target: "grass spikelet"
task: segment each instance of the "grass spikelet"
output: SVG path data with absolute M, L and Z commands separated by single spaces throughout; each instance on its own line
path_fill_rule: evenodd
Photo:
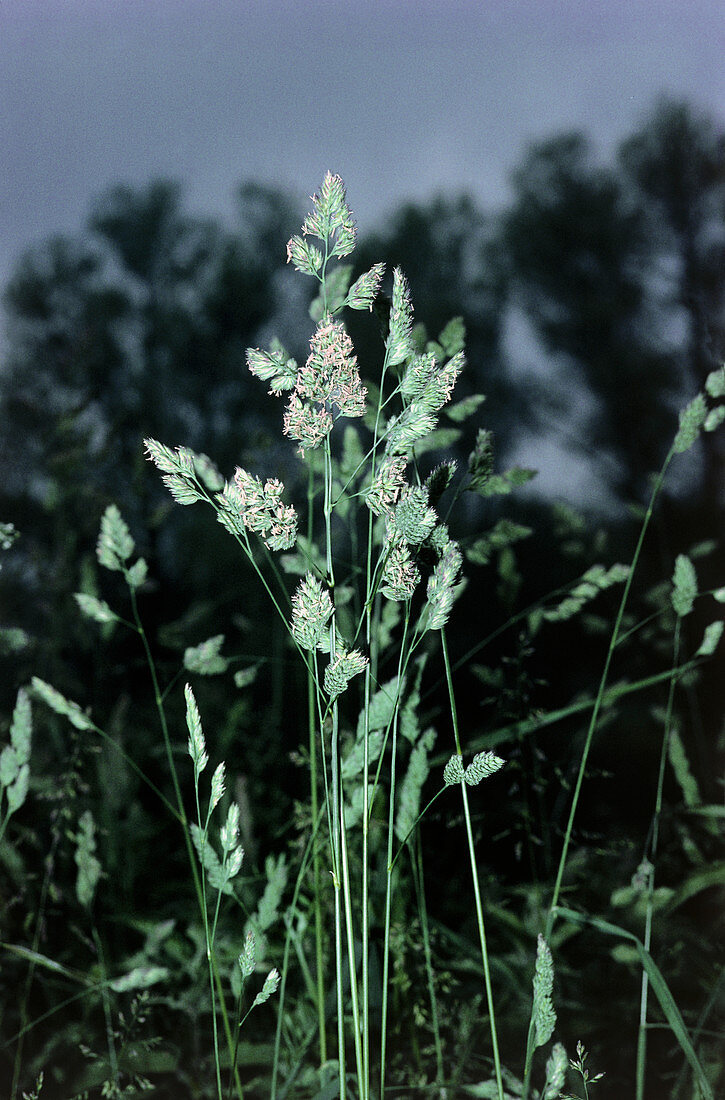
M 556 1014 L 553 1007 L 552 998 L 554 973 L 553 962 L 550 949 L 543 936 L 539 934 L 537 944 L 537 954 L 533 986 L 533 999 L 534 1003 L 533 1020 L 535 1031 L 535 1046 L 539 1047 L 547 1043 L 551 1037 L 556 1023 Z

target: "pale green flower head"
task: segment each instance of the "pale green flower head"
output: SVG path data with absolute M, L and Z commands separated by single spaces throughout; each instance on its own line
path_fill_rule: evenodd
M 289 549 L 294 546 L 297 536 L 297 515 L 293 505 L 284 505 L 281 498 L 285 487 L 279 479 L 273 478 L 263 481 L 238 466 L 232 483 L 227 483 L 223 491 L 215 497 L 221 507 L 217 518 L 234 533 L 241 533 L 246 529 L 258 534 L 269 549 L 274 550 Z
M 324 314 L 311 340 L 311 354 L 297 376 L 296 391 L 300 397 L 326 406 L 336 405 L 342 414 L 349 417 L 358 417 L 364 414 L 366 391 L 361 382 L 352 342 L 343 325 L 333 320 L 330 314 Z
M 334 699 L 343 693 L 346 689 L 350 680 L 356 675 L 363 671 L 369 661 L 357 650 L 347 651 L 343 648 L 325 670 L 324 683 L 325 691 Z
M 291 394 L 284 416 L 283 425 L 284 434 L 299 442 L 299 451 L 303 456 L 305 449 L 316 449 L 321 445 L 331 432 L 333 425 L 332 414 L 324 407 L 314 405 L 308 402 L 303 402 L 296 391 Z
M 383 573 L 383 584 L 381 590 L 384 596 L 391 600 L 399 602 L 411 599 L 420 579 L 420 572 L 412 557 L 408 543 L 399 535 L 393 535 L 389 541 L 386 551 L 385 565 Z
M 327 244 L 329 254 L 336 257 L 342 257 L 350 254 L 355 248 L 356 230 L 351 210 L 346 201 L 346 190 L 342 178 L 327 171 L 319 193 L 312 196 L 313 210 L 304 221 L 302 228 L 302 237 L 313 236 Z M 288 246 L 288 261 L 295 262 L 295 256 L 312 266 L 312 261 L 300 251 L 294 237 Z
M 298 586 L 292 598 L 292 622 L 291 627 L 294 640 L 304 649 L 313 650 L 319 647 L 333 611 L 332 602 L 329 593 L 311 573 L 307 573 Z
M 367 506 L 375 515 L 392 517 L 393 511 L 406 483 L 405 478 L 405 472 L 407 465 L 407 459 L 401 455 L 385 455 L 376 469 L 374 477 L 365 497 Z

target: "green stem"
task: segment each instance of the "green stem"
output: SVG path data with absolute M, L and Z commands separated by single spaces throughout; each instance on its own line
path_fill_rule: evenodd
M 107 982 L 107 975 L 102 944 L 95 923 L 92 924 L 92 935 L 98 958 L 103 980 L 101 988 L 101 995 L 104 1012 L 109 1059 L 109 1067 L 113 1084 L 116 1090 L 120 1089 L 119 1070 L 116 1051 L 111 1008 Z
M 276 1100 L 283 1017 L 289 959 L 292 939 L 292 925 L 298 902 L 299 895 L 311 857 L 314 865 L 314 860 L 317 853 L 317 837 L 322 819 L 322 810 L 313 821 L 311 833 L 301 860 L 291 903 L 285 917 L 286 931 L 280 982 L 278 1013 L 275 1039 L 270 1096 L 270 1100 Z M 325 1033 L 324 1002 L 322 1028 Z M 319 989 L 316 994 L 319 1002 Z
M 546 939 L 550 937 L 554 920 L 554 912 L 557 907 L 576 813 L 587 762 L 605 692 L 614 651 L 618 643 L 620 631 L 634 576 L 639 560 L 644 540 L 653 512 L 655 502 L 663 485 L 666 472 L 674 452 L 671 450 L 656 480 L 641 529 L 629 572 L 623 590 L 602 674 L 589 725 L 580 763 L 555 884 L 547 920 Z
M 338 705 L 335 699 L 331 709 L 332 732 L 331 743 L 331 788 L 332 800 L 331 829 L 335 915 L 336 991 L 337 1001 L 339 1087 L 340 1100 L 346 1097 L 344 1006 L 342 976 L 343 971 L 342 922 L 340 895 L 342 880 L 341 846 L 342 842 L 342 796 L 340 768 L 339 721 Z M 334 573 L 331 537 L 331 486 L 332 480 L 330 443 L 329 438 L 325 440 L 324 463 L 324 512 L 327 577 L 334 605 Z M 336 614 L 333 610 L 329 628 L 330 662 L 334 661 L 336 654 Z M 354 973 L 351 977 L 351 995 L 355 992 Z
M 163 700 L 155 665 L 148 640 L 138 609 L 135 590 L 130 582 L 127 569 L 125 576 L 129 590 L 134 621 L 142 642 L 153 686 L 155 701 L 176 799 L 178 817 L 182 827 L 182 831 L 198 903 L 202 912 L 205 925 L 207 928 L 207 917 L 203 870 L 200 877 L 192 843 L 188 819 L 185 810 L 173 754 Z M 219 1100 L 222 1096 L 221 1074 L 217 1035 L 216 1008 L 214 993 L 214 983 L 210 972 L 212 1011 L 218 1091 Z M 231 1056 L 233 1044 L 226 1003 L 220 986 L 217 981 L 220 997 L 219 1006 L 221 1010 Z M 211 968 L 214 962 L 210 956 L 209 963 Z
M 469 858 L 471 869 L 482 958 L 495 1072 L 498 1095 L 498 1100 L 504 1100 L 504 1092 L 497 1036 L 494 1005 L 482 903 L 476 862 L 474 841 L 466 785 L 462 779 L 461 792 L 464 812 Z M 456 705 L 445 628 L 440 631 L 448 688 L 452 722 L 457 754 L 462 757 L 461 744 L 459 734 Z
M 647 877 L 647 897 L 643 943 L 647 952 L 651 952 L 651 944 L 655 869 L 662 807 L 665 772 L 673 718 L 675 689 L 677 680 L 676 671 L 679 659 L 681 636 L 681 617 L 677 615 L 673 643 L 673 673 L 670 681 L 656 792 L 655 805 L 652 824 L 649 858 L 651 869 Z M 649 982 L 647 972 L 643 968 L 642 972 L 636 1067 L 636 1100 L 644 1100 L 646 1069 L 647 1037 L 647 1013 Z
M 405 655 L 410 616 L 410 601 L 406 601 L 405 617 L 398 664 L 396 695 L 392 723 L 392 731 L 388 825 L 386 868 L 385 922 L 384 927 L 381 1033 L 380 1095 L 382 1100 L 385 1093 L 389 969 L 389 953 L 394 863 L 393 854 L 396 775 L 397 733 L 401 684 L 405 666 Z
M 314 903 L 316 996 L 319 1039 L 319 1054 L 320 1068 L 327 1062 L 327 1041 L 324 996 L 324 971 L 321 869 L 319 847 L 315 844 L 313 848 L 313 883 Z M 310 772 L 311 814 L 313 825 L 316 831 L 319 812 L 317 729 L 315 711 L 315 684 L 311 670 L 308 666 L 307 673 L 308 703 L 308 721 Z M 311 466 L 308 471 L 307 503 L 308 508 L 307 534 L 308 542 L 312 541 L 313 529 L 314 476 Z
M 646 534 L 653 514 L 655 503 L 663 486 L 667 470 L 675 452 L 671 448 L 655 481 L 622 594 L 589 724 L 580 762 L 552 897 L 546 920 L 545 937 L 549 942 L 553 930 L 574 824 L 588 759 L 604 698 L 614 652 L 618 644 L 625 611 Z M 533 1006 L 527 1039 L 522 1100 L 527 1100 L 530 1088 L 531 1066 L 534 1048 Z
M 409 845 L 411 864 L 423 939 L 426 974 L 431 1011 L 436 1059 L 436 1082 L 441 1091 L 443 1097 L 444 1073 L 443 1053 L 438 1014 L 437 996 L 435 990 L 434 972 L 430 939 L 424 881 L 421 844 L 416 840 Z

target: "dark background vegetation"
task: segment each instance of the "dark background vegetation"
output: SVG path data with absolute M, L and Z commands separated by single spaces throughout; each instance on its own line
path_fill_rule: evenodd
M 143 456 L 144 436 L 207 453 L 228 476 L 237 464 L 283 482 L 303 502 L 307 474 L 281 433 L 281 407 L 246 370 L 243 352 L 276 336 L 301 360 L 310 330 L 305 281 L 285 265 L 285 245 L 307 211 L 301 197 L 252 181 L 238 187 L 235 225 L 194 216 L 176 182 L 153 180 L 143 187 L 116 186 L 98 197 L 79 232 L 47 240 L 20 257 L 5 288 L 6 348 L 0 379 L 0 516 L 21 532 L 0 571 L 2 712 L 8 724 L 17 688 L 37 674 L 90 710 L 161 787 L 169 784 L 139 640 L 83 621 L 71 595 L 83 589 L 123 608 L 126 595 L 96 564 L 94 550 L 101 514 L 116 502 L 150 567 L 140 606 L 164 686 L 177 675 L 185 647 L 222 632 L 240 667 L 261 662 L 255 683 L 238 692 L 228 676 L 194 682 L 212 750 L 246 786 L 253 814 L 249 876 L 261 871 L 266 855 L 297 844 L 294 804 L 306 797 L 308 779 L 297 750 L 305 740 L 305 687 L 293 653 L 239 550 L 207 510 L 175 506 Z M 466 319 L 468 365 L 459 392 L 487 395 L 474 424 L 454 449 L 463 466 L 479 425 L 493 430 L 501 469 L 535 438 L 587 461 L 597 493 L 561 503 L 533 490 L 493 504 L 465 497 L 450 527 L 466 543 L 504 514 L 534 530 L 510 561 L 465 567 L 469 587 L 455 609 L 450 634 L 454 661 L 516 613 L 598 562 L 630 561 L 652 476 L 667 453 L 681 408 L 725 355 L 725 134 L 717 121 L 687 102 L 664 99 L 604 163 L 583 133 L 562 133 L 527 148 L 515 171 L 512 201 L 492 215 L 467 194 L 446 193 L 424 204 L 404 204 L 377 228 L 362 225 L 355 274 L 380 260 L 404 268 L 418 318 L 434 337 L 453 315 Z M 4 942 L 26 942 L 44 860 L 55 859 L 52 894 L 42 932 L 42 953 L 81 970 L 93 954 L 73 899 L 73 867 L 62 814 L 94 808 L 105 875 L 96 908 L 109 960 L 118 964 L 137 947 L 140 919 L 178 918 L 194 904 L 179 837 L 138 781 L 111 756 L 36 710 L 31 797 L 0 853 Z M 538 913 L 554 871 L 585 726 L 580 716 L 503 746 L 510 766 L 476 806 L 479 851 L 491 912 L 491 948 L 503 997 L 503 1058 L 519 1070 L 528 984 L 516 995 L 512 974 L 527 982 Z M 663 692 L 643 693 L 607 712 L 591 762 L 568 883 L 578 906 L 642 930 L 635 917 L 612 907 L 612 892 L 629 884 L 648 839 L 661 741 Z M 505 632 L 458 673 L 462 727 L 467 743 L 538 712 L 563 706 L 596 686 L 619 594 L 603 595 L 585 618 L 529 636 L 523 623 Z M 612 945 L 586 932 L 562 954 L 557 1003 L 570 1052 L 581 1037 L 608 1078 L 596 1088 L 602 1097 L 630 1095 L 639 991 L 636 970 L 611 958 Z M 637 620 L 659 607 L 654 587 L 671 577 L 676 554 L 695 550 L 701 590 L 723 584 L 722 530 L 725 506 L 723 433 L 712 433 L 681 463 L 657 513 L 635 588 Z M 460 959 L 475 955 L 476 931 L 456 806 L 439 803 L 423 833 L 430 907 L 455 996 L 463 1001 L 475 984 Z M 722 890 L 709 889 L 656 926 L 654 949 L 691 1027 L 706 1002 L 722 958 Z M 722 803 L 722 654 L 681 692 L 681 736 L 704 803 Z M 716 837 L 682 814 L 682 791 L 669 773 L 658 885 L 675 886 L 692 867 L 718 858 Z M 64 1060 L 80 1032 L 102 1047 L 101 1012 L 75 1006 L 27 1035 L 28 1067 Z M 645 677 L 670 667 L 669 635 L 661 614 L 615 664 L 614 679 Z M 651 1097 L 669 1095 L 682 1063 L 664 1029 L 651 1037 Z M 364 372 L 374 373 L 383 347 L 375 315 L 354 315 L 349 325 Z M 442 755 L 451 743 L 438 664 L 430 661 L 422 706 L 436 725 Z M 4 1040 L 20 1027 L 8 998 L 25 973 L 17 960 L 3 966 Z M 512 340 L 545 350 L 547 369 L 515 370 Z M 61 998 L 43 975 L 31 996 L 31 1019 Z M 185 745 L 180 681 L 168 700 L 176 742 Z M 157 1011 L 153 1025 L 172 1048 L 174 1025 Z M 700 643 L 698 614 L 687 623 L 688 654 Z M 0 1052 L 3 1078 L 12 1062 L 12 1046 Z M 401 1059 L 407 1042 L 403 1026 L 395 1035 Z M 485 1072 L 480 1054 L 470 1073 Z

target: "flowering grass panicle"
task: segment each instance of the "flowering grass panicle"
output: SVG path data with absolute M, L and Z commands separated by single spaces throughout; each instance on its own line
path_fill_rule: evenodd
M 299 584 L 292 598 L 292 620 L 291 627 L 293 638 L 303 649 L 314 650 L 320 647 L 333 611 L 333 606 L 329 593 L 318 580 L 309 572 Z

